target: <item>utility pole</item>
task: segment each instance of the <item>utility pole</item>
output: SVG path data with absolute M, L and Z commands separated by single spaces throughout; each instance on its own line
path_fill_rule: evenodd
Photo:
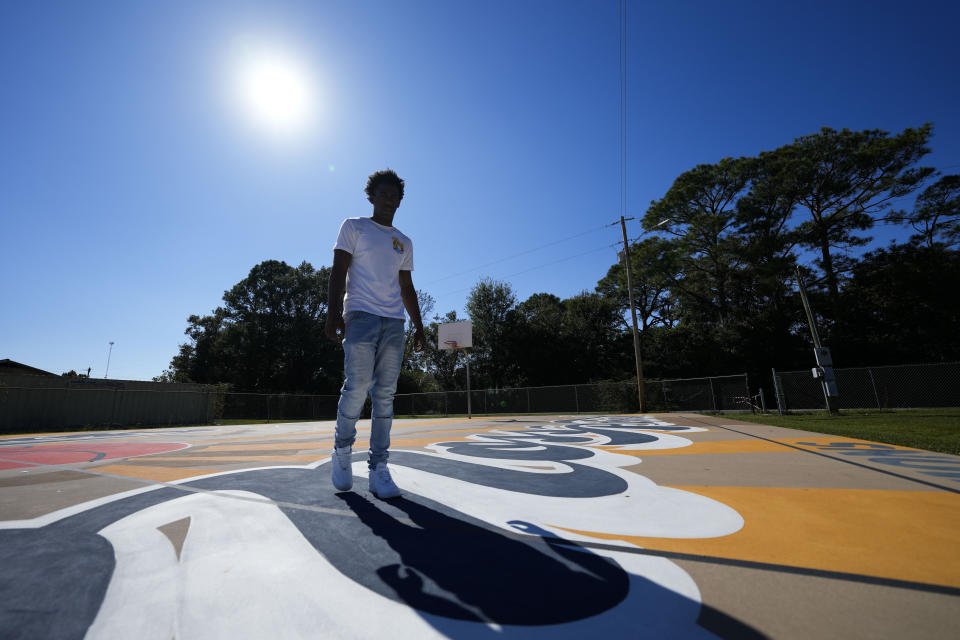
M 828 412 L 832 414 L 838 413 L 839 405 L 839 392 L 831 356 L 830 349 L 822 346 L 815 319 L 807 295 L 803 278 L 798 266 L 795 271 L 799 290 L 814 345 L 815 359 L 817 366 L 812 369 L 813 377 L 820 380 L 823 391 Z
M 109 344 L 110 345 L 108 353 L 108 360 L 104 377 L 106 379 L 108 376 L 110 360 L 112 353 L 112 348 L 114 344 L 114 341 L 110 341 Z
M 623 236 L 624 250 L 624 259 L 626 268 L 628 297 L 631 311 L 632 321 L 632 327 L 638 390 L 639 409 L 641 413 L 645 411 L 644 390 L 644 381 L 638 331 L 638 326 L 636 309 L 633 296 L 632 283 L 632 271 L 629 250 L 629 242 L 627 236 L 625 222 L 634 218 L 625 218 L 621 215 L 620 223 Z

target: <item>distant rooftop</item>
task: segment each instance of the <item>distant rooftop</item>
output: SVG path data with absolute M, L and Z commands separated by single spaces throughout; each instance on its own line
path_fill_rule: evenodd
M 8 359 L 2 359 L 0 362 L 0 373 L 21 374 L 47 376 L 58 376 L 56 374 Z

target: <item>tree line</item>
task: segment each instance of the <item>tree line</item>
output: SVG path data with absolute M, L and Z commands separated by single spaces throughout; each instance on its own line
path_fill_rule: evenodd
M 960 175 L 945 175 L 919 163 L 929 152 L 932 124 L 896 133 L 824 129 L 754 157 L 729 158 L 695 167 L 679 176 L 663 197 L 652 202 L 641 220 L 645 233 L 628 244 L 645 376 L 653 378 L 691 377 L 748 372 L 753 379 L 768 379 L 770 367 L 801 370 L 813 366 L 809 333 L 797 290 L 797 271 L 805 278 L 820 332 L 838 367 L 960 360 L 960 250 Z M 483 278 L 470 290 L 463 319 L 454 311 L 438 314 L 429 292 L 418 291 L 429 344 L 419 355 L 407 346 L 398 392 L 465 389 L 464 353 L 436 349 L 437 324 L 470 318 L 474 325 L 474 347 L 470 353 L 473 388 L 556 385 L 629 378 L 635 373 L 625 266 L 622 258 L 599 279 L 594 289 L 563 299 L 544 291 L 519 301 L 509 283 Z M 246 277 L 223 295 L 223 304 L 206 316 L 190 315 L 184 342 L 159 380 L 228 383 L 237 390 L 336 394 L 342 380 L 342 350 L 323 336 L 329 269 L 269 260 L 255 266 Z M 898 243 L 860 254 L 877 225 L 892 225 L 902 233 Z M 909 209 L 898 208 L 910 195 L 914 199 Z

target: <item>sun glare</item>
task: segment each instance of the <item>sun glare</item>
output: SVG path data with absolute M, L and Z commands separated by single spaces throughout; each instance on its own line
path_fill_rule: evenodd
M 235 77 L 236 97 L 244 115 L 249 122 L 263 132 L 279 138 L 286 138 L 305 133 L 313 123 L 316 109 L 313 80 L 305 64 L 292 55 L 276 50 L 259 50 L 245 54 L 237 66 Z

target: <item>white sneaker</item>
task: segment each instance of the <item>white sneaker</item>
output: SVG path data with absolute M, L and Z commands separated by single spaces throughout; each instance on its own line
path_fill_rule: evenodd
M 332 482 L 335 488 L 339 491 L 349 491 L 352 487 L 353 482 L 352 463 L 352 447 L 348 446 L 334 449 L 332 456 Z
M 377 464 L 375 469 L 369 469 L 369 489 L 375 496 L 381 499 L 388 499 L 397 497 L 401 494 L 400 490 L 391 478 L 390 472 L 385 461 Z

